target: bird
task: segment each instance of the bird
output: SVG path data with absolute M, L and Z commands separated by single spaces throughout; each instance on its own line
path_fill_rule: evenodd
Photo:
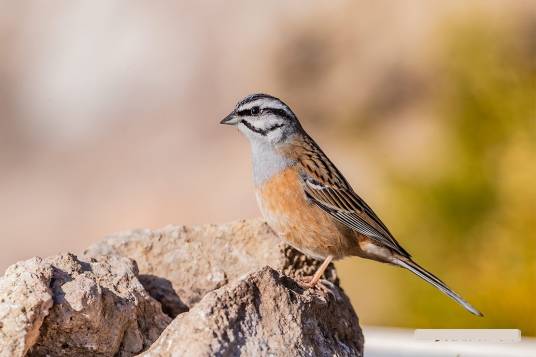
M 247 96 L 238 102 L 233 111 L 219 123 L 236 127 L 249 141 L 251 150 L 253 177 L 258 205 L 265 220 L 275 233 L 291 246 L 306 255 L 323 262 L 312 277 L 307 277 L 303 282 L 304 288 L 314 288 L 331 262 L 349 256 L 355 256 L 393 265 L 407 269 L 435 287 L 473 314 L 479 316 L 484 315 L 452 290 L 441 280 L 415 262 L 409 252 L 401 246 L 375 212 L 355 191 L 344 176 L 302 126 L 297 117 L 287 104 L 278 98 L 268 94 L 256 93 Z

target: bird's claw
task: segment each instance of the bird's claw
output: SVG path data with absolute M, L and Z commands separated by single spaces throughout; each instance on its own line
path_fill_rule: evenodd
M 302 277 L 297 280 L 297 281 L 300 286 L 305 289 L 315 289 L 315 288 L 322 292 L 326 294 L 331 294 L 334 298 L 335 296 L 334 292 L 335 286 L 331 281 L 325 279 L 321 279 L 316 282 L 317 283 L 312 283 L 312 277 Z

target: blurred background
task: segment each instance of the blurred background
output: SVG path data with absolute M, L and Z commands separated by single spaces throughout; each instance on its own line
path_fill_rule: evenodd
M 78 252 L 110 233 L 133 228 L 229 221 L 258 215 L 253 191 L 248 143 L 237 131 L 217 124 L 245 94 L 262 91 L 282 98 L 294 109 L 303 124 L 414 257 L 487 315 L 477 319 L 407 271 L 355 258 L 337 263 L 343 284 L 364 324 L 403 327 L 478 328 L 520 328 L 524 335 L 536 336 L 536 1 L 292 1 L 253 2 L 249 1 L 61 1 L 54 2 L 0 1 L 0 271 L 19 260 L 66 251 Z

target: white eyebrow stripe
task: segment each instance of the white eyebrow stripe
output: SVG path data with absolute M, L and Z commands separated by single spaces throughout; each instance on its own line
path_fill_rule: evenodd
M 263 107 L 267 107 L 275 109 L 282 109 L 288 112 L 288 110 L 287 106 L 282 104 L 282 103 L 276 101 L 272 101 L 268 104 L 270 105 L 266 105 Z

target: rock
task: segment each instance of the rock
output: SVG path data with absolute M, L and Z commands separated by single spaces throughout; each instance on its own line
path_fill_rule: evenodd
M 174 317 L 181 313 L 190 310 L 180 299 L 175 292 L 169 280 L 151 275 L 140 275 L 139 280 L 151 296 L 160 302 L 161 302 L 163 311 L 169 316 Z
M 0 280 L 0 356 L 131 356 L 145 351 L 145 356 L 235 356 L 318 356 L 362 356 L 363 338 L 356 315 L 339 284 L 332 264 L 324 276 L 329 290 L 301 288 L 293 278 L 312 275 L 321 262 L 308 258 L 281 242 L 265 223 L 258 219 L 219 225 L 207 225 L 194 227 L 170 226 L 160 230 L 139 230 L 116 235 L 92 246 L 81 257 L 66 254 L 44 259 L 35 258 L 13 265 Z
M 179 315 L 166 329 L 157 341 L 142 356 L 146 357 L 163 356 L 362 356 L 363 336 L 356 316 L 347 298 L 337 286 L 333 285 L 330 292 L 325 292 L 315 289 L 304 290 L 291 279 L 267 267 L 208 294 L 188 312 Z
M 39 330 L 53 303 L 52 291 L 49 287 L 49 283 L 52 278 L 53 270 L 51 266 L 43 263 L 42 259 L 34 258 L 29 260 L 15 264 L 7 269 L 4 276 L 0 280 L 0 356 L 24 356 L 35 343 L 39 336 Z
M 5 355 L 23 355 L 27 351 L 30 356 L 59 355 L 88 356 L 100 355 L 109 356 L 115 355 L 130 356 L 143 351 L 153 343 L 171 320 L 161 309 L 160 304 L 147 293 L 137 278 L 138 272 L 135 262 L 127 258 L 116 256 L 105 256 L 85 261 L 72 254 L 67 254 L 45 259 L 36 258 L 15 265 L 8 269 L 0 284 L 0 296 L 8 296 L 8 299 L 0 300 L 0 311 L 7 311 L 8 321 L 20 320 L 24 323 L 15 330 L 13 327 L 0 329 L 0 346 L 8 346 L 14 353 Z M 19 305 L 13 305 L 11 296 L 20 291 L 23 295 L 17 298 Z M 24 333 L 13 333 L 13 331 L 26 331 Z M 22 277 L 23 283 L 15 282 Z M 19 309 L 20 304 L 26 308 Z
M 258 220 L 245 220 L 219 225 L 212 224 L 191 227 L 181 226 L 169 226 L 160 230 L 135 230 L 109 237 L 86 250 L 85 254 L 90 256 L 109 255 L 120 255 L 136 260 L 143 278 L 142 282 L 152 296 L 161 302 L 165 311 L 173 317 L 199 302 L 205 294 L 225 285 L 230 281 L 257 270 L 267 265 L 292 277 L 311 276 L 322 262 L 308 258 L 286 245 L 278 238 L 264 221 Z M 337 282 L 335 270 L 331 264 L 325 275 L 328 280 Z M 167 293 L 162 295 L 163 290 L 154 287 L 166 285 Z M 150 277 L 158 277 L 159 282 L 152 282 Z

